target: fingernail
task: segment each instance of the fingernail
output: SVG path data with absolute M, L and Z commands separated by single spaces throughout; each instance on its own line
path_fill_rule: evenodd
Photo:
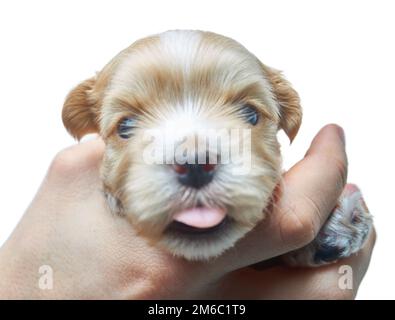
M 347 183 L 344 188 L 344 191 L 350 194 L 357 192 L 360 192 L 360 190 L 358 186 L 354 184 L 350 183 Z
M 92 134 L 88 134 L 84 136 L 80 139 L 80 143 L 91 141 L 93 140 L 97 140 L 99 136 L 98 134 L 94 133 Z
M 346 144 L 345 133 L 343 128 L 342 127 L 338 127 L 338 132 L 339 136 L 342 141 L 344 145 Z

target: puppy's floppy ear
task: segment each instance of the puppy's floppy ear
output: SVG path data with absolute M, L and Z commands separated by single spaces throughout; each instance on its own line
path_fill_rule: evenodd
M 280 71 L 273 69 L 263 65 L 264 72 L 272 87 L 273 94 L 279 105 L 280 109 L 280 126 L 284 131 L 292 142 L 297 134 L 301 124 L 302 118 L 302 110 L 300 104 L 300 100 L 299 96 L 296 91 L 292 88 L 290 84 L 282 75 Z
M 96 79 L 93 77 L 82 82 L 69 93 L 63 106 L 62 115 L 63 124 L 73 137 L 79 140 L 85 135 L 89 133 L 95 133 L 99 131 L 97 122 L 98 114 L 98 102 L 94 95 L 93 91 Z

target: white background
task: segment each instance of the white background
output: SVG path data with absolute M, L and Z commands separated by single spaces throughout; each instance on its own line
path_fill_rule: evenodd
M 395 47 L 394 43 L 395 13 L 393 1 L 208 1 L 68 1 L 9 1 L 0 3 L 0 130 L 1 143 L 0 166 L 0 245 L 7 238 L 33 197 L 54 155 L 61 149 L 74 143 L 64 129 L 61 120 L 61 110 L 64 98 L 70 89 L 80 81 L 93 75 L 119 51 L 138 38 L 170 29 L 185 28 L 209 30 L 232 37 L 243 44 L 266 64 L 283 70 L 302 98 L 305 116 L 301 131 L 292 146 L 284 149 L 285 163 L 287 167 L 302 157 L 315 133 L 326 123 L 335 122 L 345 127 L 349 160 L 349 180 L 359 184 L 375 217 L 378 239 L 369 271 L 359 291 L 358 298 L 394 298 L 395 270 L 394 246 L 395 232 L 395 209 L 390 203 L 394 197 L 394 169 Z

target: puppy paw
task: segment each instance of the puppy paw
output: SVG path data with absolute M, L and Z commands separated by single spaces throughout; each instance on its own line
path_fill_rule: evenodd
M 104 190 L 104 196 L 106 200 L 108 207 L 112 213 L 122 216 L 124 215 L 124 212 L 122 204 L 119 199 L 114 196 L 110 193 L 108 191 Z
M 287 264 L 294 266 L 318 266 L 335 262 L 339 259 L 348 257 L 359 250 L 364 244 L 373 225 L 373 220 L 358 188 L 352 184 L 347 184 L 339 200 L 337 205 L 317 236 L 310 244 L 295 251 L 285 254 L 283 258 Z

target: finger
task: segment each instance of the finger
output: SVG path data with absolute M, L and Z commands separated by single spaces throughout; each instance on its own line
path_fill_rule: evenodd
M 354 299 L 362 280 L 368 268 L 375 243 L 376 237 L 375 231 L 373 230 L 363 248 L 357 253 L 336 263 L 316 268 L 295 268 L 284 266 L 279 266 L 260 271 L 250 268 L 245 268 L 234 272 L 225 277 L 220 283 L 215 294 L 217 298 L 228 299 L 342 299 Z
M 102 185 L 100 178 L 99 170 L 104 151 L 104 142 L 100 139 L 96 139 L 77 144 L 67 148 L 59 152 L 54 158 L 49 168 L 45 178 L 36 196 L 36 202 L 62 201 L 67 203 L 72 200 L 85 199 L 87 195 L 97 190 L 102 190 Z
M 75 179 L 75 177 L 87 172 L 93 171 L 97 172 L 102 160 L 104 149 L 104 141 L 100 138 L 91 140 L 74 145 L 61 151 L 57 154 L 52 162 L 48 172 L 47 177 L 61 180 L 64 182 Z
M 273 208 L 266 218 L 233 248 L 216 260 L 215 264 L 219 266 L 219 270 L 230 271 L 276 256 L 303 246 L 312 241 L 334 207 L 344 187 L 347 173 L 347 159 L 345 151 L 344 138 L 341 128 L 335 125 L 328 125 L 321 130 L 314 139 L 305 157 L 285 174 L 281 186 L 281 193 L 275 202 Z
M 347 180 L 347 158 L 345 150 L 344 133 L 342 129 L 336 125 L 328 125 L 321 130 L 314 139 L 304 159 L 298 163 L 284 175 L 283 186 L 283 195 L 277 203 L 277 208 L 282 238 L 287 248 L 295 249 L 309 243 L 315 236 L 335 206 L 343 190 Z M 295 247 L 289 247 L 288 244 L 292 245 Z
M 99 163 L 103 155 L 104 149 L 104 141 L 100 138 L 94 139 L 82 142 L 69 147 L 59 152 L 55 157 L 53 162 L 62 165 L 63 163 L 66 167 L 69 166 L 91 166 Z

